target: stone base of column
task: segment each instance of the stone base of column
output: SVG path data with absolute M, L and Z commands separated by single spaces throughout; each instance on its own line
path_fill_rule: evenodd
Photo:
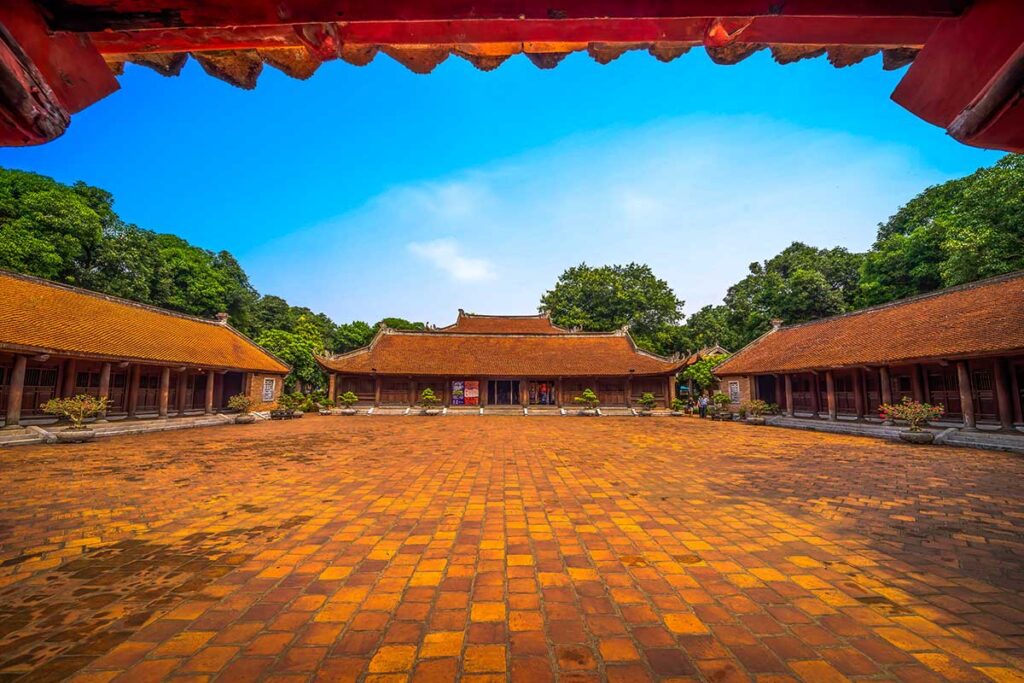
M 881 424 L 888 427 L 895 426 L 895 422 L 891 420 L 886 420 L 881 423 Z
M 10 430 L 23 429 L 23 427 L 19 424 L 12 424 L 10 425 L 6 425 L 1 428 L 0 429 L 5 431 Z
M 964 426 L 959 428 L 960 431 L 967 432 L 976 432 L 980 430 L 976 427 L 970 426 Z

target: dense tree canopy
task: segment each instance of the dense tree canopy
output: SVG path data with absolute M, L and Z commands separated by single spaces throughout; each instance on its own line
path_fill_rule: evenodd
M 550 313 L 552 321 L 559 326 L 594 331 L 610 331 L 629 325 L 635 335 L 644 336 L 653 334 L 665 326 L 677 323 L 681 319 L 683 303 L 665 281 L 656 277 L 649 266 L 631 263 L 624 266 L 618 265 L 591 267 L 584 263 L 563 271 L 554 287 L 541 297 L 540 311 Z

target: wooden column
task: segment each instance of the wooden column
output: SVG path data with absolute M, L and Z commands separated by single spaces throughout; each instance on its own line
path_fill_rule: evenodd
M 555 387 L 556 399 L 555 403 L 558 407 L 562 407 L 564 403 L 564 399 L 562 393 L 562 378 L 557 376 L 555 383 Z
M 1007 365 L 1004 358 L 995 358 L 993 371 L 1000 426 L 1002 430 L 1013 430 L 1013 410 L 1011 406 L 1010 390 L 1007 380 Z
M 137 365 L 132 365 L 129 373 L 130 377 L 128 390 L 129 394 L 126 409 L 128 418 L 136 417 L 138 403 L 140 384 L 141 366 Z
M 208 370 L 206 376 L 207 377 L 205 391 L 205 414 L 211 414 L 214 412 L 215 388 L 215 383 L 216 373 L 212 370 Z
M 520 401 L 523 408 L 528 408 L 529 404 L 528 385 L 527 380 L 519 380 L 518 385 L 519 385 Z
M 65 398 L 73 396 L 76 388 L 77 370 L 77 360 L 73 358 L 67 360 L 65 364 L 62 390 L 60 395 Z
M 633 375 L 627 375 L 625 382 L 624 395 L 625 403 L 627 407 L 632 405 L 633 401 L 632 396 L 632 383 Z
M 418 399 L 417 390 L 416 392 L 417 385 L 416 381 L 410 378 L 409 380 L 409 392 L 410 400 L 409 405 L 412 406 L 416 405 Z
M 100 374 L 98 393 L 101 398 L 105 397 L 109 399 L 109 391 L 111 371 L 111 363 L 102 363 Z M 107 411 L 105 410 L 97 414 L 96 422 L 106 422 Z
M 27 356 L 15 355 L 14 364 L 11 375 L 8 390 L 5 430 L 19 428 L 22 408 L 27 360 Z
M 375 389 L 374 406 L 380 406 L 381 402 L 381 379 L 379 376 L 375 376 Z
M 170 368 L 164 367 L 161 372 L 158 401 L 158 416 L 165 419 L 168 415 L 170 375 Z
M 186 411 L 186 400 L 187 382 L 188 374 L 187 370 L 182 370 L 179 374 L 177 380 L 176 405 L 176 413 L 180 416 L 184 416 Z
M 919 402 L 924 402 L 925 399 L 922 384 L 922 376 L 923 368 L 919 365 L 912 365 L 911 368 L 912 392 L 914 401 Z
M 336 401 L 336 373 L 330 372 L 328 375 L 328 388 L 327 399 L 331 401 Z
M 666 400 L 666 407 L 671 409 L 673 400 L 676 398 L 677 390 L 677 378 L 674 374 L 669 376 L 668 381 L 668 392 Z
M 891 404 L 893 399 L 892 396 L 892 389 L 890 372 L 888 366 L 881 366 L 879 370 L 880 401 L 887 404 Z
M 865 416 L 865 395 L 863 379 L 863 371 L 856 367 L 853 371 L 854 396 L 856 417 L 857 421 L 863 421 Z
M 834 377 L 833 372 L 830 370 L 826 372 L 826 382 L 827 402 L 828 418 L 831 422 L 837 420 L 837 403 L 836 399 Z
M 1024 415 L 1021 414 L 1024 412 L 1024 406 L 1022 406 L 1020 388 L 1017 376 L 1017 370 L 1014 364 L 1011 363 L 1009 368 L 1011 383 L 1012 403 L 1014 414 L 1014 419 L 1015 423 L 1024 423 Z
M 881 366 L 879 369 L 879 377 L 880 399 L 882 404 L 892 404 L 892 392 L 890 372 L 887 366 Z M 883 425 L 890 426 L 895 423 L 891 420 L 884 420 Z
M 792 376 L 791 374 L 784 374 L 784 387 L 786 406 L 786 413 L 789 417 L 793 417 L 795 414 L 793 399 Z
M 957 372 L 959 389 L 963 418 L 963 429 L 967 431 L 972 431 L 976 429 L 976 420 L 974 408 L 973 394 L 968 363 L 962 360 L 957 362 Z
M 812 408 L 813 417 L 818 418 L 820 415 L 820 393 L 819 378 L 816 373 L 811 373 Z
M 224 406 L 224 397 L 223 397 L 225 373 L 215 373 L 214 390 L 214 404 L 216 409 L 222 409 Z

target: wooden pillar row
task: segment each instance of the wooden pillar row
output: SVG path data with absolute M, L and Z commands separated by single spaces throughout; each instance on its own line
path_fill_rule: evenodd
M 922 382 L 922 376 L 923 368 L 919 365 L 912 365 L 911 368 L 912 392 L 914 401 L 919 402 L 925 402 L 925 397 Z
M 61 396 L 65 398 L 73 396 L 76 388 L 77 370 L 77 360 L 73 358 L 66 360 L 64 368 L 63 386 L 61 392 Z
M 811 373 L 811 377 L 812 409 L 813 417 L 818 418 L 821 410 L 820 401 L 820 391 L 819 376 L 815 373 Z
M 184 416 L 187 408 L 186 398 L 187 388 L 188 370 L 183 370 L 178 373 L 177 381 L 176 402 L 175 410 L 178 416 Z
M 20 422 L 24 390 L 24 383 L 27 365 L 27 356 L 15 355 L 14 364 L 11 375 L 8 390 L 8 398 L 5 425 L 6 429 L 20 428 Z

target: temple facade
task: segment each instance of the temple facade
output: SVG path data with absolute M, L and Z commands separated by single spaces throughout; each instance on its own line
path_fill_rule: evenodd
M 224 313 L 216 320 L 206 320 L 32 277 L 0 271 L 0 424 L 10 428 L 54 418 L 42 412 L 43 403 L 52 398 L 86 394 L 110 398 L 110 409 L 101 418 L 153 417 L 209 413 L 225 408 L 229 397 L 246 393 L 257 407 L 276 403 L 290 367 L 229 326 Z
M 546 315 L 524 316 L 491 316 L 460 313 L 454 325 L 412 332 L 382 328 L 367 347 L 350 352 L 317 359 L 328 374 L 330 398 L 352 391 L 363 405 L 388 406 L 408 406 L 416 404 L 422 391 L 430 387 L 445 406 L 472 408 L 491 406 L 551 408 L 574 404 L 573 399 L 589 387 L 598 395 L 602 406 L 632 406 L 645 393 L 652 393 L 660 406 L 667 406 L 675 395 L 675 376 L 686 360 L 659 356 L 639 349 L 626 329 L 607 333 L 578 332 L 554 326 Z
M 1024 426 L 1024 271 L 790 327 L 773 322 L 773 329 L 735 354 L 716 369 L 722 387 L 736 405 L 753 397 L 777 404 L 789 416 L 841 420 L 877 420 L 879 404 L 899 402 L 905 397 L 945 407 L 942 422 L 969 429 L 990 428 L 1013 432 Z

